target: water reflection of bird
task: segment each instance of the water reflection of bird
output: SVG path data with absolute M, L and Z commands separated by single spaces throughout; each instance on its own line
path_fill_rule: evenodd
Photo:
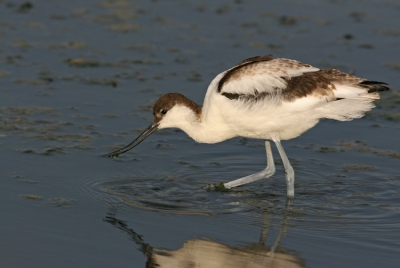
M 172 251 L 160 249 L 154 250 L 154 254 L 152 254 L 152 261 L 155 267 L 210 267 L 229 268 L 233 267 L 238 268 L 290 268 L 296 268 L 305 267 L 302 259 L 289 252 L 291 251 L 279 250 L 274 253 L 269 252 L 271 248 L 263 245 L 255 244 L 248 247 L 236 248 L 213 241 L 198 239 L 192 239 L 187 241 L 177 250 Z
M 294 172 L 280 141 L 295 138 L 314 126 L 322 117 L 342 121 L 346 121 L 361 117 L 374 107 L 373 101 L 380 98 L 377 92 L 388 90 L 386 83 L 367 80 L 332 69 L 328 70 L 322 70 L 298 61 L 280 58 L 274 59 L 270 55 L 249 58 L 216 76 L 209 86 L 204 101 L 203 108 L 179 93 L 168 93 L 157 100 L 153 108 L 154 119 L 151 125 L 135 140 L 127 146 L 108 155 L 114 157 L 132 149 L 157 129 L 170 128 L 180 128 L 196 141 L 202 143 L 216 143 L 238 136 L 265 140 L 268 164 L 266 169 L 255 174 L 215 186 L 219 187 L 230 188 L 269 177 L 275 173 L 269 140 L 273 140 L 282 159 L 286 174 L 287 192 L 287 197 L 294 197 Z
M 242 247 L 233 247 L 210 240 L 204 239 L 193 239 L 187 240 L 178 250 L 170 250 L 152 247 L 144 241 L 143 237 L 127 226 L 126 222 L 117 219 L 112 213 L 103 220 L 109 223 L 128 234 L 131 240 L 137 244 L 147 259 L 146 267 L 150 268 L 161 267 L 159 268 L 186 267 L 212 267 L 229 268 L 233 267 L 238 268 L 286 268 L 284 267 L 296 268 L 305 267 L 305 261 L 294 251 L 279 248 L 280 242 L 286 232 L 287 220 L 285 215 L 280 224 L 279 234 L 275 240 L 272 247 L 264 245 L 268 231 L 270 217 L 265 218 L 259 243 L 253 243 L 248 246 Z

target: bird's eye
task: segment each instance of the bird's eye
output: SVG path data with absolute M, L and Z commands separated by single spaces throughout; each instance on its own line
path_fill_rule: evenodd
M 164 109 L 160 111 L 162 112 L 161 113 L 165 115 L 167 112 L 168 111 Z

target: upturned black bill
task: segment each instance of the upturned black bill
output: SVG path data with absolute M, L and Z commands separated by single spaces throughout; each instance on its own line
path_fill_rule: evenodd
M 106 156 L 114 158 L 119 156 L 118 155 L 126 152 L 132 149 L 139 144 L 146 138 L 158 129 L 158 125 L 160 124 L 152 124 L 144 130 L 135 140 L 128 145 L 118 150 L 108 154 L 108 155 Z

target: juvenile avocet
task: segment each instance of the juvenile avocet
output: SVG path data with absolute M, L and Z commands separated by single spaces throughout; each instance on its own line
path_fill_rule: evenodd
M 153 109 L 154 118 L 152 124 L 129 145 L 107 155 L 115 157 L 133 148 L 158 129 L 169 128 L 178 128 L 184 131 L 194 140 L 201 143 L 216 143 L 238 136 L 265 140 L 267 160 L 267 167 L 263 171 L 219 185 L 226 188 L 230 188 L 269 177 L 275 173 L 275 169 L 269 140 L 274 141 L 282 159 L 286 174 L 287 192 L 287 197 L 294 197 L 294 171 L 282 146 L 280 141 L 295 138 L 314 126 L 322 117 L 342 121 L 346 121 L 361 117 L 374 107 L 373 101 L 380 98 L 377 92 L 389 90 L 383 82 L 371 81 L 341 72 L 334 69 L 322 70 L 295 60 L 280 58 L 273 59 L 271 55 L 253 57 L 245 60 L 216 76 L 212 81 L 207 90 L 202 108 L 198 105 L 180 93 L 168 93 L 158 99 L 155 103 Z

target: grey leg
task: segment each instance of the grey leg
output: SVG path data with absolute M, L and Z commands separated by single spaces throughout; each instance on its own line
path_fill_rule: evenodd
M 284 167 L 286 176 L 287 190 L 287 197 L 290 198 L 294 198 L 294 184 L 295 176 L 294 171 L 290 163 L 282 146 L 279 139 L 275 138 L 273 139 L 275 143 L 280 155 L 283 162 Z
M 272 154 L 270 142 L 269 141 L 265 141 L 266 154 L 267 160 L 267 166 L 265 169 L 260 172 L 241 178 L 228 182 L 223 184 L 225 188 L 229 189 L 235 187 L 252 182 L 266 178 L 267 178 L 271 176 L 275 173 L 275 167 Z

